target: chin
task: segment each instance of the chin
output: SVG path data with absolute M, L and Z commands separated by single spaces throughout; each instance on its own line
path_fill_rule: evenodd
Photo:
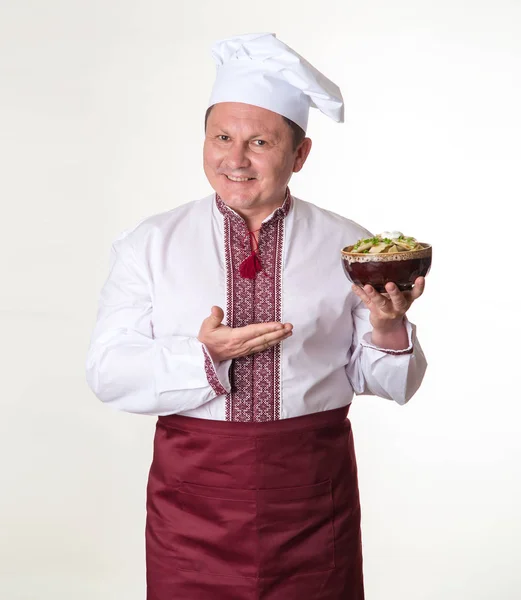
M 225 203 L 232 208 L 240 210 L 241 209 L 249 208 L 255 204 L 256 199 L 254 196 L 237 193 L 230 194 L 224 195 L 219 194 Z
M 245 206 L 254 203 L 258 195 L 254 190 L 250 191 L 236 190 L 230 189 L 226 186 L 216 186 L 215 188 L 217 193 L 226 203 L 235 204 L 238 206 Z

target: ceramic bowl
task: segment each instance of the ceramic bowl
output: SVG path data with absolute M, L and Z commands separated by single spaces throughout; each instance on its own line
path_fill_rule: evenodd
M 353 246 L 348 246 L 341 250 L 341 257 L 344 270 L 347 277 L 351 282 L 361 286 L 371 284 L 378 293 L 385 293 L 385 284 L 389 282 L 395 283 L 401 291 L 411 290 L 416 278 L 420 276 L 426 277 L 430 269 L 432 258 L 432 245 L 421 242 L 423 249 L 392 253 L 380 253 L 372 254 L 351 252 Z

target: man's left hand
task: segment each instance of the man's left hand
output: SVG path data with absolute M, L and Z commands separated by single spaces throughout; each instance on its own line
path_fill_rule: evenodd
M 425 288 L 425 277 L 419 277 L 415 280 L 413 289 L 411 291 L 401 292 L 396 284 L 390 282 L 385 285 L 386 293 L 379 293 L 370 285 L 366 285 L 362 288 L 355 284 L 352 285 L 353 292 L 363 301 L 370 311 L 370 321 L 374 331 L 381 333 L 391 333 L 403 327 L 404 319 L 405 314 L 413 302 L 422 295 Z

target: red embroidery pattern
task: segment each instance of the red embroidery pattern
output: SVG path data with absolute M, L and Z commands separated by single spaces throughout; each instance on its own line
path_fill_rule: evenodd
M 205 371 L 208 382 L 216 394 L 217 396 L 227 394 L 226 390 L 221 384 L 219 380 L 216 372 L 214 368 L 213 362 L 206 349 L 204 347 L 202 348 L 205 358 Z
M 217 205 L 224 218 L 224 234 L 227 287 L 227 325 L 231 327 L 240 327 L 255 323 L 275 321 L 281 320 L 282 314 L 281 298 L 283 245 L 284 239 L 284 218 L 291 207 L 291 197 L 288 188 L 284 203 L 274 214 L 270 220 L 262 225 L 259 235 L 259 251 L 262 269 L 253 280 L 240 277 L 239 265 L 251 252 L 247 227 L 243 219 L 227 207 L 217 194 L 216 198 Z M 226 398 L 226 421 L 270 421 L 280 419 L 280 347 L 276 346 L 259 353 L 233 360 L 231 371 L 232 392 Z

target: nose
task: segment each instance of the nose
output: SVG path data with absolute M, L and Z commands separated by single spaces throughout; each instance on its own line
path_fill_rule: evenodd
M 248 157 L 247 146 L 239 142 L 235 142 L 228 147 L 228 152 L 226 156 L 226 165 L 231 169 L 236 169 L 247 168 L 251 165 L 251 161 Z

